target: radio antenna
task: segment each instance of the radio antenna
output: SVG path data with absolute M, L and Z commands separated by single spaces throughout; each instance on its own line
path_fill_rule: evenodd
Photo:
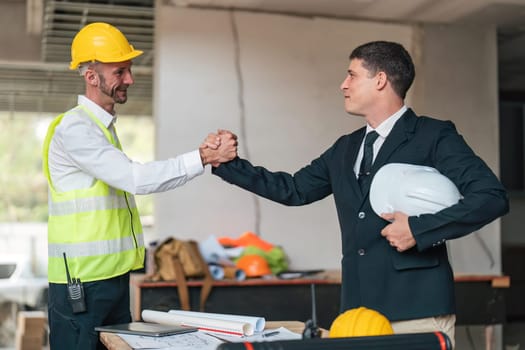
M 68 268 L 67 260 L 66 258 L 66 254 L 67 253 L 63 252 L 63 256 L 64 260 L 66 273 L 67 279 L 68 284 L 71 284 L 72 283 L 70 275 Z
M 320 338 L 321 336 L 321 332 L 317 325 L 316 307 L 315 288 L 315 284 L 311 283 L 311 300 L 312 314 L 312 318 L 305 322 L 305 328 L 303 332 L 303 339 Z
M 315 284 L 312 283 L 311 286 L 311 298 L 312 316 L 312 323 L 313 327 L 317 327 L 316 305 L 315 290 Z

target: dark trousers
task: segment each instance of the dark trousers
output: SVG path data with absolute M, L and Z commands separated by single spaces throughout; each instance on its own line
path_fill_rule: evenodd
M 84 288 L 87 312 L 73 314 L 72 308 L 67 299 L 67 285 L 49 283 L 49 309 L 48 313 L 50 332 L 50 350 L 85 350 L 106 349 L 99 340 L 98 333 L 93 328 L 97 326 L 131 322 L 129 286 L 129 273 L 115 278 L 99 281 L 84 283 Z

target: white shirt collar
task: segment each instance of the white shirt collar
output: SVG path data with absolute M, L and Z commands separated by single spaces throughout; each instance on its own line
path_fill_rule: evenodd
M 109 113 L 100 106 L 88 98 L 84 95 L 78 95 L 78 104 L 83 105 L 89 109 L 95 116 L 104 125 L 108 128 L 112 123 L 116 123 L 117 118 Z
M 383 139 L 387 137 L 393 128 L 398 119 L 404 114 L 407 110 L 408 109 L 406 105 L 403 105 L 399 110 L 389 117 L 378 126 L 375 130 Z M 367 124 L 366 133 L 370 132 L 370 131 L 374 130 L 371 126 Z

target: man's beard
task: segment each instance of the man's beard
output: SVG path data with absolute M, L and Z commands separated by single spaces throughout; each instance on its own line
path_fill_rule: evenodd
M 112 98 L 114 102 L 120 104 L 124 104 L 127 100 L 127 91 L 128 85 L 121 85 L 110 88 L 107 86 L 105 80 L 103 76 L 99 74 L 100 86 L 100 91 L 106 95 Z M 122 97 L 117 96 L 117 91 L 124 91 L 125 93 L 126 94 Z

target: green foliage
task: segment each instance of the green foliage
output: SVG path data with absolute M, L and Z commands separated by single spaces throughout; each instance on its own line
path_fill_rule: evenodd
M 42 144 L 48 125 L 55 115 L 45 115 L 34 113 L 17 113 L 0 112 L 0 222 L 39 222 L 47 220 L 47 182 L 42 171 Z M 152 118 L 145 116 L 135 116 L 131 117 L 119 116 L 117 125 L 120 139 L 124 149 L 130 158 L 142 162 L 153 160 L 153 123 Z M 137 196 L 136 199 L 141 215 L 151 215 L 153 211 L 152 196 Z

